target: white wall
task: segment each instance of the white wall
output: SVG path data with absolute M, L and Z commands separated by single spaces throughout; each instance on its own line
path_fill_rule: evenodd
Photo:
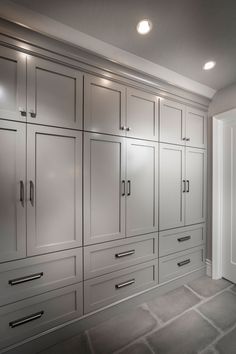
M 208 237 L 207 242 L 207 258 L 212 260 L 212 117 L 217 114 L 227 111 L 231 109 L 236 108 L 236 83 L 218 91 L 214 96 L 210 104 L 209 109 L 208 132 L 208 228 L 207 233 Z

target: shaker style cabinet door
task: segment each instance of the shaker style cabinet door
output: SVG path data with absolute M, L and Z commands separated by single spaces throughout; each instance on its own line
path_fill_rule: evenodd
M 184 218 L 185 214 L 184 205 L 184 182 L 185 166 L 185 148 L 181 146 L 164 144 L 160 144 L 160 188 L 159 192 L 160 196 L 160 202 L 159 206 L 160 210 L 159 214 L 160 220 L 160 230 L 170 229 L 177 227 L 184 226 Z
M 158 230 L 158 144 L 134 139 L 127 139 L 127 169 L 126 198 L 126 236 L 133 236 L 153 232 Z
M 117 137 L 92 133 L 85 133 L 84 136 L 84 244 L 90 244 L 119 239 L 125 237 L 125 145 L 124 138 Z
M 28 187 L 27 220 L 27 229 L 29 237 L 27 239 L 27 251 L 28 255 L 33 255 L 56 251 L 76 247 L 82 245 L 82 132 L 32 125 L 28 125 L 27 140 L 27 183 Z
M 188 146 L 202 148 L 206 148 L 207 146 L 207 113 L 193 108 L 187 107 L 186 110 L 186 145 Z
M 71 68 L 38 58 L 32 57 L 28 57 L 28 67 L 27 80 L 28 84 L 27 89 L 28 93 L 27 110 L 27 116 L 28 122 L 39 124 L 76 129 L 82 129 L 82 92 L 83 78 L 81 73 Z
M 0 198 L 1 201 L 0 206 L 0 262 L 7 261 L 19 258 L 25 257 L 26 253 L 26 204 L 25 191 L 26 169 L 26 124 L 2 120 L 0 123 Z
M 119 135 L 125 135 L 125 87 L 110 80 L 89 75 L 85 75 L 84 86 L 84 129 L 88 131 Z
M 7 48 L 1 46 L 0 49 L 0 118 L 21 121 L 26 121 L 26 54 Z
M 138 90 L 129 88 L 127 90 L 127 118 L 126 129 L 128 137 L 133 137 L 150 140 L 158 140 L 158 126 L 159 122 L 158 107 L 159 100 L 157 96 Z
M 165 99 L 161 99 L 160 104 L 160 141 L 163 142 L 176 144 L 185 145 L 185 105 L 169 100 Z
M 204 222 L 205 221 L 206 205 L 206 152 L 205 150 L 190 148 L 186 148 L 186 191 L 185 195 L 186 201 L 186 225 Z

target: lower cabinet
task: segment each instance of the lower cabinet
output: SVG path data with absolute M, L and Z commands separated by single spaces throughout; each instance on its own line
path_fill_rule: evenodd
M 2 348 L 15 343 L 28 337 L 49 329 L 67 321 L 81 316 L 83 312 L 83 290 L 82 283 L 66 287 L 49 292 L 9 305 L 0 308 L 0 348 Z

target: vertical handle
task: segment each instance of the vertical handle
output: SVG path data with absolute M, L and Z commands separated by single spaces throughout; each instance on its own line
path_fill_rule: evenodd
M 127 191 L 128 189 L 127 195 L 130 196 L 131 194 L 131 182 L 129 179 L 127 182 Z
M 183 182 L 183 193 L 187 192 L 186 191 L 186 180 L 181 181 Z
M 20 184 L 20 201 L 23 208 L 24 206 L 25 197 L 24 194 L 24 183 L 21 179 Z
M 122 191 L 121 195 L 124 196 L 125 196 L 125 180 L 122 180 L 121 184 L 122 182 Z
M 34 184 L 32 180 L 30 180 L 30 199 L 29 197 L 32 206 L 34 206 Z
M 186 192 L 189 193 L 190 189 L 190 184 L 189 180 L 185 181 L 187 182 L 187 188 Z

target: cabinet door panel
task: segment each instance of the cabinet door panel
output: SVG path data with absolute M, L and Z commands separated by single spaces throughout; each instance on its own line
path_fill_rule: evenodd
M 165 99 L 161 99 L 160 108 L 160 141 L 169 143 L 185 145 L 185 106 L 176 102 Z
M 30 235 L 27 241 L 28 251 L 28 255 L 40 254 L 78 246 L 82 245 L 82 133 L 73 131 L 30 125 L 28 128 L 28 143 L 27 150 L 28 154 L 27 161 L 29 194 L 28 192 L 28 235 Z
M 84 99 L 84 129 L 89 131 L 112 134 L 119 135 L 125 135 L 124 125 L 125 127 L 125 87 L 109 80 L 89 75 L 85 76 L 84 90 L 85 94 Z
M 160 144 L 160 214 L 160 230 L 163 230 L 178 227 L 184 225 L 184 197 L 183 190 L 184 168 L 184 147 L 172 145 L 164 144 Z
M 0 94 L 0 118 L 11 119 L 13 120 L 26 121 L 26 113 L 23 115 L 21 115 L 20 110 L 26 111 L 26 54 L 4 47 L 0 47 L 0 75 L 1 79 Z
M 143 234 L 156 231 L 158 230 L 158 144 L 154 143 L 141 141 L 142 140 L 129 139 L 127 142 L 127 188 L 126 192 L 127 196 L 126 203 L 127 203 L 126 220 L 126 235 L 131 236 Z
M 127 126 L 129 130 L 126 136 L 140 138 L 151 140 L 158 140 L 158 97 L 141 91 L 129 88 L 127 90 Z
M 1 198 L 0 208 L 0 262 L 24 257 L 26 254 L 26 211 L 24 191 L 25 190 L 26 168 L 26 125 L 23 123 L 19 123 L 7 121 L 0 121 L 0 200 Z
M 125 201 L 124 188 L 125 173 L 125 147 L 123 138 L 86 133 L 84 143 L 84 214 L 85 218 L 84 225 L 84 238 L 85 244 L 89 244 L 118 239 L 125 236 Z
M 205 112 L 195 109 L 188 107 L 187 106 L 186 113 L 186 138 L 190 140 L 186 140 L 186 145 L 196 147 L 202 148 L 206 148 L 207 142 L 207 117 Z
M 205 222 L 206 198 L 206 152 L 205 150 L 190 148 L 186 148 L 186 178 L 189 182 L 189 187 L 190 188 L 186 189 L 190 191 L 185 194 L 186 200 L 186 225 L 197 223 Z
M 28 120 L 32 123 L 48 125 L 61 127 L 82 129 L 82 74 L 76 70 L 41 59 L 30 57 L 28 61 Z

